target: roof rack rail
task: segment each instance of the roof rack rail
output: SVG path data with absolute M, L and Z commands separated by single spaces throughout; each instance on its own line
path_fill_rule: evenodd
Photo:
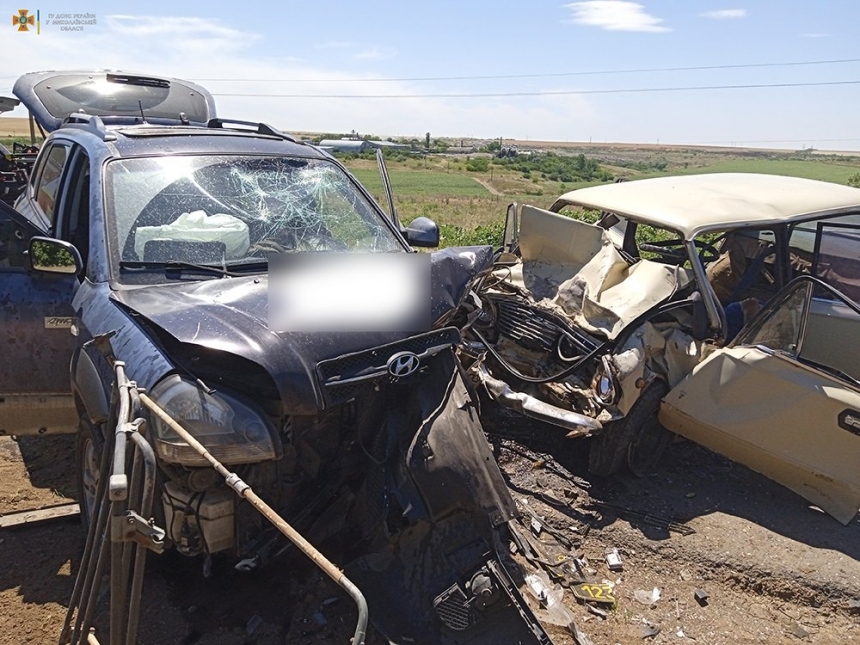
M 247 121 L 219 118 L 213 118 L 208 121 L 207 128 L 224 128 L 225 125 L 231 125 L 248 126 L 256 129 L 256 133 L 258 134 L 276 137 L 295 143 L 301 143 L 293 137 L 265 123 L 256 123 Z M 231 128 L 240 132 L 242 128 Z
M 108 132 L 103 121 L 99 116 L 89 114 L 82 112 L 73 112 L 68 115 L 61 125 L 62 128 L 73 128 L 85 130 L 97 136 L 104 141 L 115 140 L 115 135 Z

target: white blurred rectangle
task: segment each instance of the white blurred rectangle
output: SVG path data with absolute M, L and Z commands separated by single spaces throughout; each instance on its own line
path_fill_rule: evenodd
M 416 332 L 430 329 L 430 255 L 421 253 L 292 253 L 269 256 L 269 328 L 274 331 L 315 332 L 386 332 L 391 331 Z

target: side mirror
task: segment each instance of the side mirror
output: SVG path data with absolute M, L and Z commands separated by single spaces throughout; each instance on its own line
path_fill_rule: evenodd
M 29 257 L 31 269 L 36 272 L 62 274 L 79 274 L 83 269 L 83 263 L 79 252 L 71 243 L 61 240 L 36 236 L 29 241 Z
M 426 217 L 416 217 L 403 231 L 404 237 L 411 246 L 422 247 L 438 247 L 440 236 L 438 226 L 436 222 Z

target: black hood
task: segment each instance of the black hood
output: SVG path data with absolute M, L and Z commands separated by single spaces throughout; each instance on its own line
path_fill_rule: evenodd
M 314 414 L 325 405 L 316 375 L 316 366 L 320 361 L 396 341 L 411 335 L 405 332 L 318 332 L 308 333 L 271 331 L 268 326 L 268 280 L 265 275 L 163 284 L 117 291 L 111 297 L 135 316 L 142 326 L 158 337 L 170 356 L 177 351 L 176 343 L 201 349 L 210 357 L 227 354 L 240 357 L 262 367 L 274 383 L 287 411 L 293 414 Z M 433 321 L 443 320 L 462 300 L 475 276 L 488 267 L 493 255 L 491 247 L 463 247 L 434 253 L 431 263 L 431 308 Z M 235 369 L 237 363 L 224 360 L 225 369 Z

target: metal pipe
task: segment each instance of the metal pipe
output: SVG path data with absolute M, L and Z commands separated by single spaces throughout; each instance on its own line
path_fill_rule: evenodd
M 224 478 L 226 482 L 241 498 L 245 499 L 294 544 L 337 584 L 352 597 L 358 608 L 358 620 L 351 645 L 364 645 L 368 616 L 366 600 L 361 592 L 341 571 L 270 507 L 254 493 L 250 486 L 235 474 L 226 469 L 208 450 L 150 398 L 145 393 L 140 393 L 141 402 L 174 431 L 213 467 Z
M 129 383 L 125 375 L 123 364 L 119 361 L 115 364 L 116 384 L 119 395 L 119 410 L 115 434 L 114 457 L 108 490 L 111 501 L 111 519 L 116 518 L 124 512 L 128 495 L 128 477 L 126 473 L 126 451 L 127 443 L 126 430 L 129 426 L 130 406 Z M 110 630 L 109 641 L 110 645 L 121 645 L 125 614 L 125 606 L 127 598 L 127 573 L 123 566 L 125 543 L 116 539 L 113 533 L 114 528 L 112 523 L 111 535 L 110 606 Z
M 76 578 L 59 641 L 61 645 L 71 642 L 71 624 L 75 607 L 81 608 L 79 604 L 83 594 L 85 577 L 88 570 L 96 562 L 92 556 L 92 551 L 96 539 L 97 529 L 103 499 L 105 498 L 107 481 L 105 477 L 100 477 L 97 485 L 90 517 L 86 518 L 88 523 L 87 537 L 84 550 L 79 567 L 79 572 Z M 110 452 L 107 446 L 104 446 L 101 454 L 99 472 L 102 473 L 106 472 L 109 464 L 108 460 Z M 83 500 L 81 500 L 81 512 L 85 514 L 86 510 Z
M 156 473 L 156 463 L 154 451 L 149 443 L 136 431 L 130 436 L 137 449 L 136 456 L 136 464 L 139 457 L 142 461 L 144 466 L 143 485 L 141 496 L 140 515 L 145 518 L 149 518 L 152 511 Z M 136 552 L 131 586 L 126 633 L 126 645 L 134 645 L 136 639 L 139 617 L 146 558 L 146 549 L 140 544 L 135 544 Z
M 98 507 L 95 517 L 90 520 L 95 525 L 93 531 L 94 539 L 87 554 L 87 567 L 82 569 L 84 573 L 81 589 L 81 597 L 72 638 L 72 645 L 78 645 L 79 639 L 90 626 L 96 603 L 95 580 L 101 580 L 107 543 L 106 536 L 107 527 L 110 515 L 110 504 L 107 493 L 107 480 L 103 474 L 107 472 L 110 461 L 113 434 L 109 434 L 106 438 L 106 444 L 103 448 L 99 483 L 96 500 Z M 93 559 L 93 552 L 98 540 L 102 540 L 97 556 Z

